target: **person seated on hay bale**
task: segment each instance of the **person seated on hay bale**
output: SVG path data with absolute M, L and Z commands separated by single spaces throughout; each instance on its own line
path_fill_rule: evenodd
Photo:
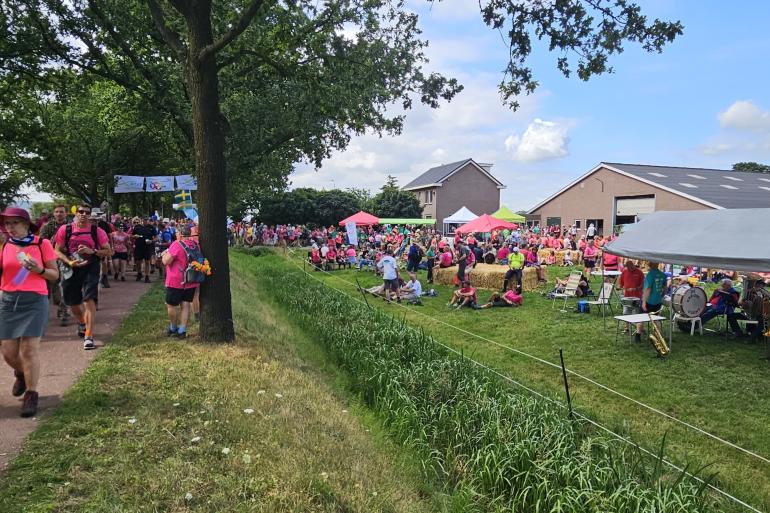
M 475 289 L 471 285 L 468 279 L 463 280 L 461 288 L 453 292 L 453 296 L 451 300 L 447 305 L 449 308 L 453 307 L 459 309 L 465 306 L 473 308 L 477 303 L 477 297 Z
M 453 256 L 450 249 L 449 245 L 445 245 L 440 255 L 439 260 L 439 268 L 447 268 L 453 266 Z
M 573 255 L 572 250 L 567 249 L 565 252 L 562 266 L 573 266 Z
M 358 270 L 362 270 L 365 265 L 370 270 L 374 270 L 375 266 L 373 255 L 373 251 L 367 246 L 362 250 L 358 259 Z
M 498 263 L 502 265 L 508 265 L 508 257 L 510 253 L 509 245 L 503 244 L 497 252 L 496 258 Z
M 493 293 L 485 304 L 479 306 L 479 309 L 483 309 L 495 307 L 517 307 L 522 305 L 523 301 L 523 296 L 511 289 L 508 289 L 505 293 L 497 292 Z
M 541 263 L 543 265 L 554 265 L 557 263 L 557 259 L 555 250 L 551 250 L 548 255 Z
M 318 246 L 314 242 L 314 244 L 310 251 L 308 255 L 308 259 L 309 263 L 314 267 L 314 271 L 321 271 L 322 262 L 323 260 Z
M 537 250 L 534 248 L 530 248 L 524 247 L 522 252 L 525 258 L 525 267 L 532 267 L 536 269 L 538 280 L 538 282 L 545 282 L 546 280 L 544 277 L 542 267 L 539 265 L 537 257 Z
M 400 287 L 401 298 L 412 304 L 421 305 L 422 288 L 421 283 L 417 280 L 417 276 L 413 271 L 408 273 L 410 280 Z
M 326 254 L 324 267 L 327 272 L 333 270 L 333 265 L 337 263 L 337 252 L 335 246 L 329 246 Z
M 512 252 L 509 256 L 509 268 L 504 277 L 503 287 L 501 292 L 505 292 L 508 288 L 508 283 L 512 277 L 516 276 L 518 287 L 522 286 L 523 270 L 526 262 L 525 257 L 520 251 L 519 246 L 514 246 Z

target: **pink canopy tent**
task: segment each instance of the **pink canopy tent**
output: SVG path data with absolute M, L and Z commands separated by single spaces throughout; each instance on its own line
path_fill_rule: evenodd
M 493 217 L 487 214 L 483 214 L 474 220 L 467 223 L 457 228 L 456 231 L 462 233 L 488 233 L 494 230 L 503 229 L 516 229 L 518 226 L 514 223 Z
M 368 226 L 375 225 L 379 223 L 379 218 L 373 215 L 363 211 L 359 211 L 358 213 L 354 214 L 343 220 L 339 222 L 339 226 L 343 226 L 350 222 L 354 222 L 358 226 Z

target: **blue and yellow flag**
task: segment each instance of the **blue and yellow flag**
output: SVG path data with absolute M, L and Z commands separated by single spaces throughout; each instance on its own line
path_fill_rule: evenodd
M 179 204 L 180 208 L 188 204 L 192 204 L 192 195 L 190 190 L 178 190 L 175 195 L 175 203 Z

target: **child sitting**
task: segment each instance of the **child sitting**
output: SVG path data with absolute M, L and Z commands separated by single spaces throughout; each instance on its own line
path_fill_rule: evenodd
M 563 267 L 564 266 L 571 266 L 573 265 L 572 254 L 571 250 L 567 250 L 564 255 Z

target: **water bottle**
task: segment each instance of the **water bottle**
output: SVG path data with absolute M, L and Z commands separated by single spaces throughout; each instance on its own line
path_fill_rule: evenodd
M 29 270 L 23 265 L 32 259 L 24 251 L 20 251 L 16 253 L 16 258 L 20 265 L 20 269 L 13 278 L 12 282 L 14 286 L 18 287 L 25 281 L 29 274 Z

